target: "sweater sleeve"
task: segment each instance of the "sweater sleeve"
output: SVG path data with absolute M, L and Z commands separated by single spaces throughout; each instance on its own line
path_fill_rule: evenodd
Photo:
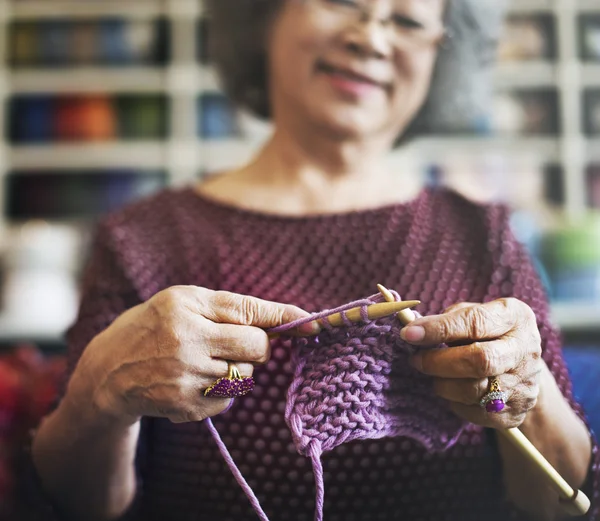
M 92 339 L 111 324 L 119 315 L 140 302 L 136 291 L 119 260 L 119 256 L 112 246 L 109 226 L 101 224 L 97 227 L 88 261 L 82 277 L 80 307 L 76 320 L 66 333 L 67 345 L 67 369 L 62 387 L 62 395 L 82 353 Z M 24 511 L 19 519 L 53 521 L 65 521 L 58 510 L 45 495 L 31 459 L 29 448 L 34 432 L 25 448 L 20 467 L 20 494 L 19 509 Z M 143 459 L 143 441 L 145 429 L 143 424 L 138 447 L 138 453 L 136 463 L 138 478 L 138 497 L 141 479 L 140 467 Z M 135 508 L 125 518 L 129 519 Z
M 589 427 L 589 423 L 582 407 L 574 398 L 571 379 L 563 356 L 561 334 L 551 321 L 548 298 L 530 257 L 524 246 L 518 242 L 511 230 L 509 223 L 508 211 L 501 207 L 493 207 L 488 214 L 491 224 L 491 232 L 488 246 L 491 252 L 499 252 L 495 260 L 491 283 L 490 294 L 500 297 L 512 296 L 528 304 L 535 313 L 542 341 L 543 358 L 554 377 L 561 391 L 572 408 L 588 427 L 592 441 L 592 458 L 586 481 L 582 489 L 593 503 L 586 518 L 590 520 L 600 520 L 600 452 L 598 442 Z

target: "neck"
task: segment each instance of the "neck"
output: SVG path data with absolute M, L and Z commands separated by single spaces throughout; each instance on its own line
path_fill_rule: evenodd
M 384 149 L 379 146 L 367 143 L 327 140 L 318 135 L 308 136 L 302 141 L 289 135 L 283 130 L 278 130 L 261 151 L 254 162 L 252 171 L 273 183 L 282 183 L 300 188 L 317 184 L 319 188 L 341 186 L 345 184 L 372 184 L 386 174 Z
M 251 163 L 238 170 L 203 184 L 199 191 L 215 198 L 226 201 L 234 205 L 271 213 L 294 215 L 302 215 L 320 213 L 333 213 L 367 209 L 405 201 L 414 198 L 420 189 L 419 180 L 409 179 L 397 169 L 389 168 L 386 159 L 386 147 L 378 143 L 352 142 L 340 139 L 336 141 L 319 136 L 300 140 L 279 128 Z

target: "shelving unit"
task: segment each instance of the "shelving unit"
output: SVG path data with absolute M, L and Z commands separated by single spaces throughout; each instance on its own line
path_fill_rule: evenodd
M 29 169 L 114 167 L 165 168 L 172 186 L 190 183 L 202 172 L 226 168 L 249 158 L 268 131 L 268 125 L 262 125 L 260 133 L 239 139 L 201 140 L 197 132 L 198 108 L 197 98 L 200 93 L 219 91 L 219 82 L 212 67 L 199 64 L 196 57 L 197 23 L 203 15 L 200 0 L 112 0 L 92 1 L 70 0 L 0 0 L 0 121 L 5 122 L 7 101 L 14 95 L 38 93 L 81 94 L 107 93 L 111 94 L 152 93 L 165 94 L 170 100 L 169 116 L 170 134 L 167 139 L 154 141 L 39 145 L 11 145 L 5 135 L 6 124 L 0 125 L 0 180 L 9 171 Z M 562 165 L 565 178 L 565 199 L 564 212 L 566 220 L 576 220 L 584 213 L 586 206 L 585 172 L 589 162 L 600 162 L 600 137 L 585 137 L 582 128 L 582 88 L 600 88 L 600 63 L 584 62 L 579 60 L 578 17 L 583 12 L 600 13 L 599 0 L 511 0 L 511 12 L 520 15 L 542 13 L 551 14 L 556 20 L 558 56 L 555 62 L 541 61 L 500 65 L 493 76 L 498 89 L 556 88 L 560 97 L 560 135 L 550 137 L 530 137 L 492 138 L 461 136 L 449 138 L 435 137 L 421 140 L 390 158 L 398 164 L 412 164 L 417 169 L 429 163 L 432 158 L 441 161 L 456 154 L 457 149 L 473 156 L 506 155 L 524 156 L 543 162 Z M 10 68 L 7 64 L 8 27 L 11 22 L 61 18 L 85 18 L 117 17 L 128 20 L 146 20 L 163 16 L 171 26 L 170 37 L 171 59 L 165 67 L 88 67 L 72 69 Z M 572 314 L 558 307 L 555 316 L 560 323 L 571 324 Z M 6 225 L 3 219 L 4 183 L 0 182 L 0 234 Z M 595 323 L 599 314 L 590 313 L 588 323 Z

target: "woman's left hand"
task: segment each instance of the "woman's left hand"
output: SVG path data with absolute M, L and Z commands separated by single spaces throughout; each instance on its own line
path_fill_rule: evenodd
M 401 335 L 404 340 L 415 345 L 432 345 L 444 343 L 453 347 L 422 351 L 410 359 L 414 367 L 423 373 L 435 377 L 434 386 L 436 394 L 450 401 L 453 411 L 470 422 L 488 427 L 503 429 L 519 426 L 536 403 L 539 391 L 539 376 L 544 365 L 541 355 L 541 340 L 534 313 L 528 305 L 514 298 L 504 298 L 483 304 L 461 303 L 450 307 L 443 314 L 419 318 L 403 329 Z M 489 377 L 498 377 L 500 388 L 507 394 L 506 407 L 499 413 L 489 413 L 478 404 L 488 390 Z

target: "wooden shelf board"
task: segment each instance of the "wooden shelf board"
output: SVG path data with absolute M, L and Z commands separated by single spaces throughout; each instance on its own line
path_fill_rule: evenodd
M 538 60 L 532 61 L 506 62 L 497 64 L 494 74 L 494 85 L 496 89 L 508 89 L 524 87 L 526 88 L 555 86 L 557 83 L 557 68 L 553 62 Z
M 517 14 L 526 13 L 533 13 L 553 11 L 554 5 L 552 0 L 509 0 L 508 4 L 509 12 Z
M 5 151 L 8 166 L 14 170 L 34 169 L 75 168 L 118 168 L 122 167 L 155 168 L 166 168 L 166 142 L 122 142 L 67 144 L 62 144 L 7 147 Z
M 592 62 L 585 62 L 582 66 L 582 82 L 584 87 L 591 88 L 595 88 L 600 89 L 600 62 L 596 63 Z
M 147 67 L 117 68 L 84 67 L 58 70 L 54 69 L 17 69 L 10 77 L 10 91 L 17 94 L 32 93 L 86 93 L 141 92 L 163 92 L 165 88 L 165 73 L 161 68 Z
M 441 157 L 467 153 L 477 156 L 493 154 L 507 154 L 533 156 L 549 161 L 558 161 L 560 155 L 559 142 L 558 138 L 541 138 L 516 136 L 512 137 L 492 137 L 458 136 L 456 137 L 441 137 L 423 138 L 410 145 L 409 150 L 413 150 L 418 154 L 422 154 L 434 157 Z
M 54 1 L 42 0 L 27 0 L 10 3 L 10 17 L 17 19 L 62 18 L 86 18 L 110 16 L 116 16 L 130 18 L 143 19 L 152 18 L 166 13 L 162 0 L 129 0 L 125 1 L 119 0 L 88 1 L 84 2 L 80 0 L 58 0 Z
M 551 304 L 551 313 L 552 319 L 556 325 L 565 330 L 600 330 L 600 303 L 597 302 L 593 303 L 579 302 L 576 301 L 572 302 L 556 302 Z

